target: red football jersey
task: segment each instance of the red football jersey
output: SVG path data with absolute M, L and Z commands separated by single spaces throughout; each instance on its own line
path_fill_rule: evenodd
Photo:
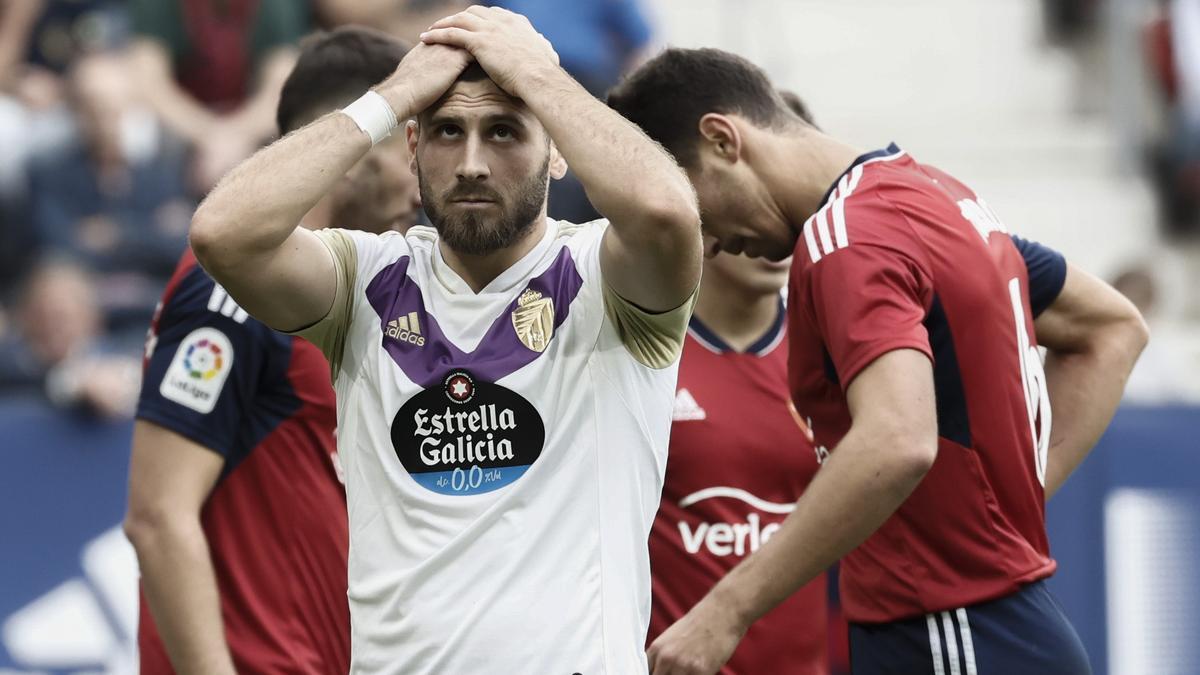
M 151 325 L 137 416 L 195 441 L 223 458 L 225 465 L 200 514 L 220 595 L 221 616 L 233 662 L 239 673 L 319 674 L 348 672 L 350 661 L 350 625 L 347 592 L 348 527 L 345 494 L 331 457 L 335 450 L 336 405 L 327 362 L 317 348 L 299 338 L 279 334 L 248 316 L 187 252 L 180 263 Z M 138 638 L 141 674 L 168 675 L 175 672 L 143 595 Z
M 733 352 L 694 318 L 685 342 L 680 369 L 663 496 L 649 539 L 654 591 L 649 642 L 692 608 L 723 576 L 765 542 L 778 529 L 820 464 L 788 399 L 783 308 L 776 326 L 745 353 Z M 827 673 L 827 588 L 822 574 L 753 625 L 721 673 L 814 675 Z
M 1026 583 L 1049 576 L 1056 567 L 1049 555 L 1044 519 L 1044 470 L 1051 415 L 1032 319 L 1059 294 L 1067 268 L 1061 256 L 1041 246 L 1010 236 L 989 208 L 969 188 L 939 170 L 920 164 L 894 146 L 859 158 L 831 188 L 821 208 L 805 224 L 795 254 L 790 282 L 790 382 L 795 405 L 811 422 L 818 447 L 834 449 L 852 424 L 844 392 L 860 371 L 885 352 L 905 348 L 921 351 L 933 361 L 939 438 L 938 455 L 931 471 L 885 525 L 841 561 L 841 593 L 848 620 L 859 622 L 883 622 L 960 607 L 1010 594 Z

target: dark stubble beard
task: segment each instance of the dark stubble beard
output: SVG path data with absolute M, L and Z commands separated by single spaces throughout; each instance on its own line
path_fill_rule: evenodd
M 544 206 L 547 194 L 549 158 L 547 158 L 540 170 L 518 185 L 511 204 L 506 204 L 495 190 L 488 186 L 460 182 L 442 195 L 435 195 L 423 176 L 419 175 L 419 188 L 425 211 L 443 242 L 454 251 L 469 255 L 484 255 L 510 246 L 521 240 L 534 225 Z M 451 200 L 474 197 L 494 200 L 501 206 L 501 212 L 498 216 L 472 211 L 452 214 L 446 212 L 445 207 Z

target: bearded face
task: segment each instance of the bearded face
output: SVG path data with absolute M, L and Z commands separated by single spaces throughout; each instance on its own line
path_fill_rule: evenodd
M 559 175 L 554 152 L 545 130 L 523 102 L 508 95 L 487 78 L 457 82 L 442 99 L 420 115 L 418 124 L 409 129 L 409 144 L 414 153 L 422 205 L 445 246 L 457 252 L 472 255 L 486 254 L 517 244 L 534 226 L 545 210 L 549 177 Z
M 544 208 L 547 196 L 549 161 L 548 156 L 535 172 L 506 181 L 504 185 L 481 182 L 458 181 L 450 188 L 437 193 L 424 173 L 420 173 L 420 193 L 427 215 L 444 243 L 452 249 L 465 254 L 480 255 L 508 247 L 521 240 L 532 227 Z

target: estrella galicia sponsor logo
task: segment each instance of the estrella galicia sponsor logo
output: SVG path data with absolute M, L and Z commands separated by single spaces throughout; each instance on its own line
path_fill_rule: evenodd
M 434 492 L 450 495 L 481 494 L 501 488 L 519 479 L 541 454 L 545 438 L 544 423 L 534 406 L 514 391 L 495 383 L 478 381 L 466 370 L 457 369 L 449 373 L 439 385 L 428 388 L 409 399 L 396 414 L 391 429 L 393 446 L 402 465 L 419 484 Z

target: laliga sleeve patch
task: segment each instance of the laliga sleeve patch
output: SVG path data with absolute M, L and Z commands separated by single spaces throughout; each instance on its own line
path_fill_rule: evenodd
M 221 331 L 208 327 L 193 330 L 181 343 L 158 390 L 163 397 L 203 414 L 210 413 L 214 408 L 233 365 L 234 353 L 229 339 Z

